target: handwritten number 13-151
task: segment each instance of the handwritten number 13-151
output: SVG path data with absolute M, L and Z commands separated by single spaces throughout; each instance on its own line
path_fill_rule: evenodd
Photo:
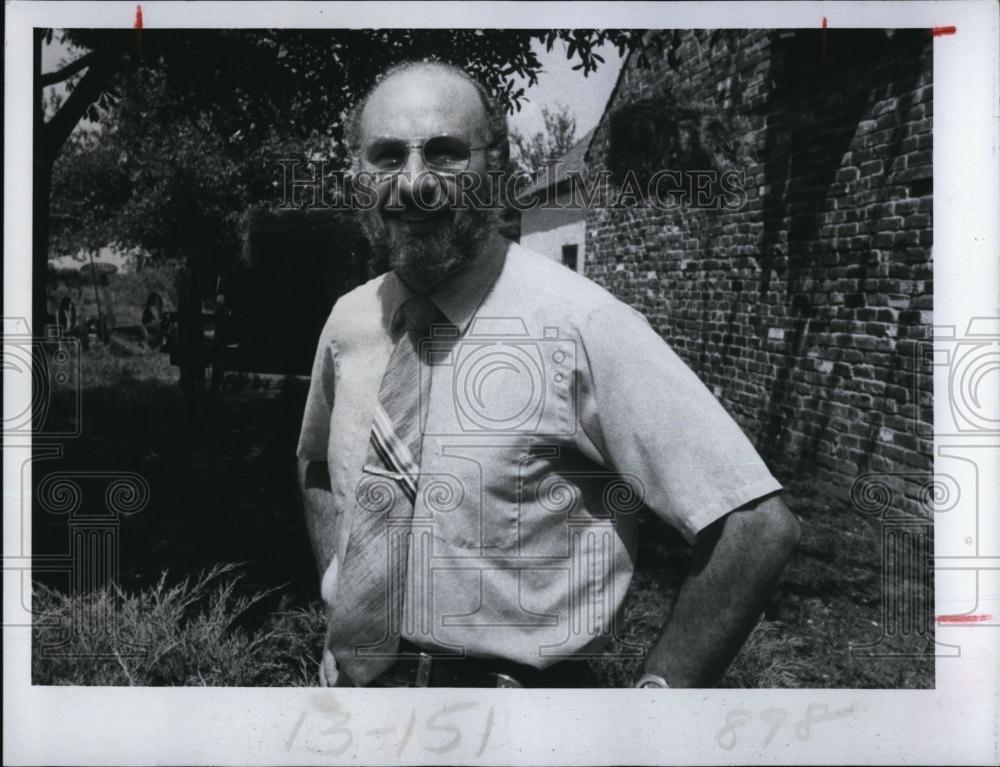
M 463 728 L 460 722 L 453 721 L 452 716 L 478 707 L 474 701 L 447 705 L 435 711 L 418 727 L 416 710 L 412 708 L 400 734 L 398 723 L 357 732 L 351 724 L 352 713 L 338 707 L 320 712 L 327 725 L 317 732 L 311 730 L 301 739 L 300 734 L 306 722 L 308 712 L 302 712 L 285 740 L 285 750 L 290 750 L 301 741 L 306 750 L 336 756 L 345 752 L 356 742 L 356 734 L 385 743 L 385 736 L 395 736 L 395 753 L 400 756 L 410 743 L 415 729 L 422 731 L 420 747 L 433 753 L 443 754 L 450 752 L 459 746 L 463 739 Z M 494 720 L 494 707 L 489 706 L 478 739 L 476 757 L 484 752 L 492 732 Z

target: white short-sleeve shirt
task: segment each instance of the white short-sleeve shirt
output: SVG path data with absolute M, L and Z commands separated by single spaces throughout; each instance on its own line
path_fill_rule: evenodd
M 403 637 L 432 649 L 460 649 L 476 657 L 500 657 L 541 668 L 564 658 L 594 652 L 609 640 L 634 569 L 636 515 L 647 506 L 693 542 L 699 531 L 731 511 L 781 488 L 744 434 L 713 395 L 638 313 L 596 284 L 553 261 L 514 244 L 498 241 L 430 295 L 459 333 L 433 355 L 408 574 Z M 332 605 L 368 450 L 369 434 L 381 381 L 394 344 L 388 328 L 397 308 L 411 293 L 391 271 L 338 299 L 320 336 L 297 454 L 301 459 L 328 463 L 333 497 L 332 518 L 313 526 L 325 600 Z

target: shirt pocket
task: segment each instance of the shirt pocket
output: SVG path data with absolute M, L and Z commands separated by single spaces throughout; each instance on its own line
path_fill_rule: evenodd
M 518 538 L 519 480 L 524 470 L 524 460 L 528 452 L 522 444 L 508 444 L 451 438 L 444 440 L 433 440 L 431 445 L 426 444 L 414 514 L 414 523 L 427 525 L 434 537 L 451 547 L 470 551 L 483 556 L 510 552 L 516 548 Z

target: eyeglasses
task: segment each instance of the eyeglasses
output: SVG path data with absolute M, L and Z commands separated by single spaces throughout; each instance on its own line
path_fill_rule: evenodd
M 361 158 L 368 169 L 379 173 L 392 174 L 401 172 L 405 166 L 411 151 L 419 150 L 424 164 L 428 170 L 440 173 L 460 173 L 468 168 L 473 151 L 486 148 L 490 145 L 472 146 L 464 138 L 448 135 L 442 135 L 423 139 L 406 140 L 389 137 L 375 138 L 362 147 Z

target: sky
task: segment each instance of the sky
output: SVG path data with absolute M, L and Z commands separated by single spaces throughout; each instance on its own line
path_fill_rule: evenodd
M 68 57 L 68 48 L 58 40 L 58 35 L 55 35 L 52 44 L 42 46 L 42 72 L 50 72 L 58 69 L 62 61 Z
M 544 106 L 551 109 L 559 105 L 567 105 L 577 121 L 576 138 L 581 137 L 598 123 L 617 80 L 623 62 L 614 46 L 607 44 L 595 50 L 605 59 L 605 64 L 599 64 L 597 71 L 584 77 L 581 70 L 573 71 L 572 67 L 578 60 L 567 61 L 565 53 L 565 44 L 558 40 L 550 53 L 546 52 L 543 44 L 537 42 L 533 47 L 543 65 L 543 72 L 538 75 L 538 85 L 528 88 L 525 80 L 520 87 L 526 87 L 525 97 L 531 100 L 523 104 L 521 112 L 510 116 L 510 125 L 526 136 L 530 136 L 544 128 L 541 111 Z
M 57 71 L 67 64 L 77 59 L 81 54 L 59 39 L 59 31 L 54 34 L 51 44 L 42 45 L 42 73 L 48 73 Z M 64 83 L 60 83 L 53 86 L 47 86 L 45 90 L 46 97 L 54 91 L 64 98 L 69 94 Z M 46 107 L 46 118 L 51 116 L 50 111 Z M 76 79 L 80 78 L 83 74 L 77 74 Z M 90 122 L 84 119 L 81 124 Z

